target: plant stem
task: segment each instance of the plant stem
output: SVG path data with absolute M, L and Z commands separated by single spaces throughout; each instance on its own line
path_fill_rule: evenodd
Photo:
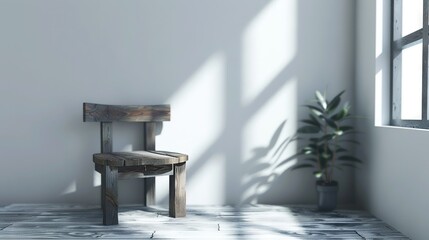
M 322 171 L 320 158 L 320 154 L 318 149 L 317 151 L 317 156 L 318 168 L 320 171 L 321 173 Z
M 324 170 L 325 174 L 324 173 L 325 177 L 325 182 L 330 182 L 329 177 L 327 164 L 329 163 L 326 163 L 326 166 Z M 328 143 L 329 142 L 325 141 L 324 146 L 324 153 L 327 154 Z M 326 136 L 328 128 L 328 127 L 325 119 L 324 131 L 324 135 Z
M 331 177 L 330 181 L 332 181 L 333 172 L 335 164 L 336 156 L 337 144 L 336 144 L 337 142 L 335 137 L 334 139 L 334 146 L 332 158 L 332 165 L 330 171 L 330 179 Z

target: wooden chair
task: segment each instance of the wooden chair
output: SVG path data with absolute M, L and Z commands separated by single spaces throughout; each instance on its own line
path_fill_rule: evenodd
M 83 122 L 100 122 L 101 138 L 101 153 L 97 153 L 93 155 L 93 161 L 95 165 L 95 170 L 100 173 L 102 178 L 101 191 L 101 202 L 103 213 L 103 225 L 113 225 L 118 224 L 118 187 L 117 183 L 118 179 L 127 178 L 144 178 L 144 206 L 155 205 L 155 176 L 160 175 L 169 175 L 169 217 L 182 217 L 186 216 L 186 191 L 185 187 L 186 179 L 186 163 L 188 156 L 184 154 L 155 150 L 155 126 L 156 122 L 165 121 L 170 121 L 170 105 L 136 106 L 128 106 L 105 105 L 89 103 L 83 103 Z M 112 121 L 141 122 L 144 124 L 144 149 L 141 151 L 125 152 L 112 152 Z

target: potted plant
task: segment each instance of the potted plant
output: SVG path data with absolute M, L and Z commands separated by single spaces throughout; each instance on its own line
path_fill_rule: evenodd
M 341 97 L 344 91 L 340 92 L 330 101 L 318 91 L 315 91 L 315 103 L 305 106 L 309 112 L 309 117 L 300 121 L 304 124 L 298 130 L 299 139 L 305 143 L 298 154 L 302 155 L 298 159 L 298 163 L 293 169 L 304 168 L 315 168 L 314 174 L 317 179 L 316 186 L 318 194 L 318 209 L 322 211 L 330 211 L 336 209 L 337 201 L 338 183 L 333 179 L 334 169 L 340 169 L 343 167 L 354 167 L 354 164 L 361 161 L 350 154 L 347 147 L 352 143 L 359 144 L 356 140 L 350 138 L 356 132 L 347 120 L 351 118 L 349 103 L 341 104 Z

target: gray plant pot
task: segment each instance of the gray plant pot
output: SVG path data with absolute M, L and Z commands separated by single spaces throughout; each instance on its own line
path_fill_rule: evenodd
M 318 210 L 321 211 L 331 211 L 337 208 L 337 203 L 338 183 L 334 181 L 329 184 L 330 185 L 324 184 L 322 183 L 324 182 L 317 182 L 316 186 L 318 194 Z

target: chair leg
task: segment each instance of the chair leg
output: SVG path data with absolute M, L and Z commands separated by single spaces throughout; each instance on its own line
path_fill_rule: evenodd
M 169 176 L 169 216 L 174 218 L 179 217 L 186 217 L 186 186 L 185 188 L 186 182 L 186 163 L 180 163 L 173 166 L 174 170 L 174 174 Z
M 118 183 L 117 185 L 118 177 L 118 169 L 114 167 L 107 166 L 103 166 L 102 175 L 102 195 L 103 219 L 103 225 L 118 225 Z
M 104 199 L 105 191 L 105 187 L 103 187 L 103 182 L 102 185 L 100 193 L 101 194 L 100 196 L 101 208 L 104 213 L 104 206 L 105 208 Z
M 155 177 L 150 177 L 148 178 L 144 178 L 144 189 L 143 204 L 144 206 L 148 206 L 155 205 L 155 183 Z

